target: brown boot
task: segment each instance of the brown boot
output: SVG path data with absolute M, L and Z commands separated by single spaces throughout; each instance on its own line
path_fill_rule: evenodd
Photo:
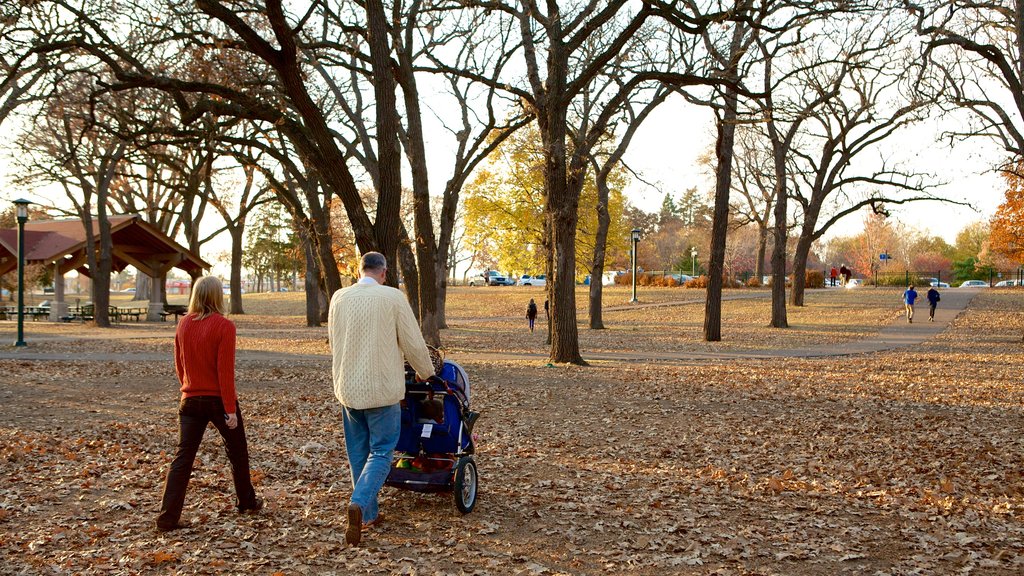
M 348 523 L 346 531 L 346 543 L 352 546 L 358 545 L 361 541 L 362 519 L 362 510 L 356 503 L 350 503 L 347 510 L 347 519 Z

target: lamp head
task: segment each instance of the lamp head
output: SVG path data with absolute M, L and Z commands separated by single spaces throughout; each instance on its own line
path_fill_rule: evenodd
M 27 210 L 27 206 L 32 203 L 27 200 L 23 199 L 19 199 L 13 201 L 16 207 L 16 215 L 18 219 L 27 219 L 28 215 Z
M 639 241 L 641 233 L 641 230 L 638 228 L 634 228 L 631 232 L 633 241 Z
M 697 253 L 698 253 L 696 248 L 694 247 L 692 247 L 690 252 L 692 257 L 696 257 Z

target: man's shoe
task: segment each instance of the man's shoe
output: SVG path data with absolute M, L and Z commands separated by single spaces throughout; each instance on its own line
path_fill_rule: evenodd
M 362 523 L 362 529 L 368 529 L 379 525 L 383 522 L 384 516 L 383 514 L 379 513 L 377 517 L 373 520 Z
M 240 508 L 239 511 L 242 514 L 251 515 L 257 513 L 264 508 L 264 503 L 263 499 L 256 497 L 252 505 L 245 507 Z
M 362 510 L 357 504 L 352 503 L 348 506 L 347 513 L 347 519 L 348 523 L 346 531 L 346 543 L 352 546 L 358 545 L 361 541 L 362 521 Z
M 173 524 L 163 524 L 157 521 L 156 527 L 159 532 L 167 532 L 187 528 L 189 527 L 189 523 L 179 521 Z

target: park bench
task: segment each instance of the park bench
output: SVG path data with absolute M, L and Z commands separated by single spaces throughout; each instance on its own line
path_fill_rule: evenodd
M 171 305 L 165 304 L 163 311 L 159 313 L 162 321 L 166 321 L 166 317 L 173 315 L 176 324 L 180 316 L 187 314 L 187 307 L 182 305 Z

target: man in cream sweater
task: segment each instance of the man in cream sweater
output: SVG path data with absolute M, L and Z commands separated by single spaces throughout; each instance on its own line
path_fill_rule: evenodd
M 342 406 L 346 448 L 352 476 L 353 492 L 347 513 L 346 541 L 353 546 L 360 542 L 362 529 L 379 521 L 378 495 L 389 473 L 393 451 L 399 438 L 401 413 L 399 404 L 405 393 L 403 355 L 421 378 L 433 375 L 433 364 L 411 308 L 404 294 L 398 289 L 384 285 L 387 267 L 384 255 L 369 251 L 361 258 L 361 278 L 357 283 L 334 294 L 331 301 L 328 322 L 334 392 Z

